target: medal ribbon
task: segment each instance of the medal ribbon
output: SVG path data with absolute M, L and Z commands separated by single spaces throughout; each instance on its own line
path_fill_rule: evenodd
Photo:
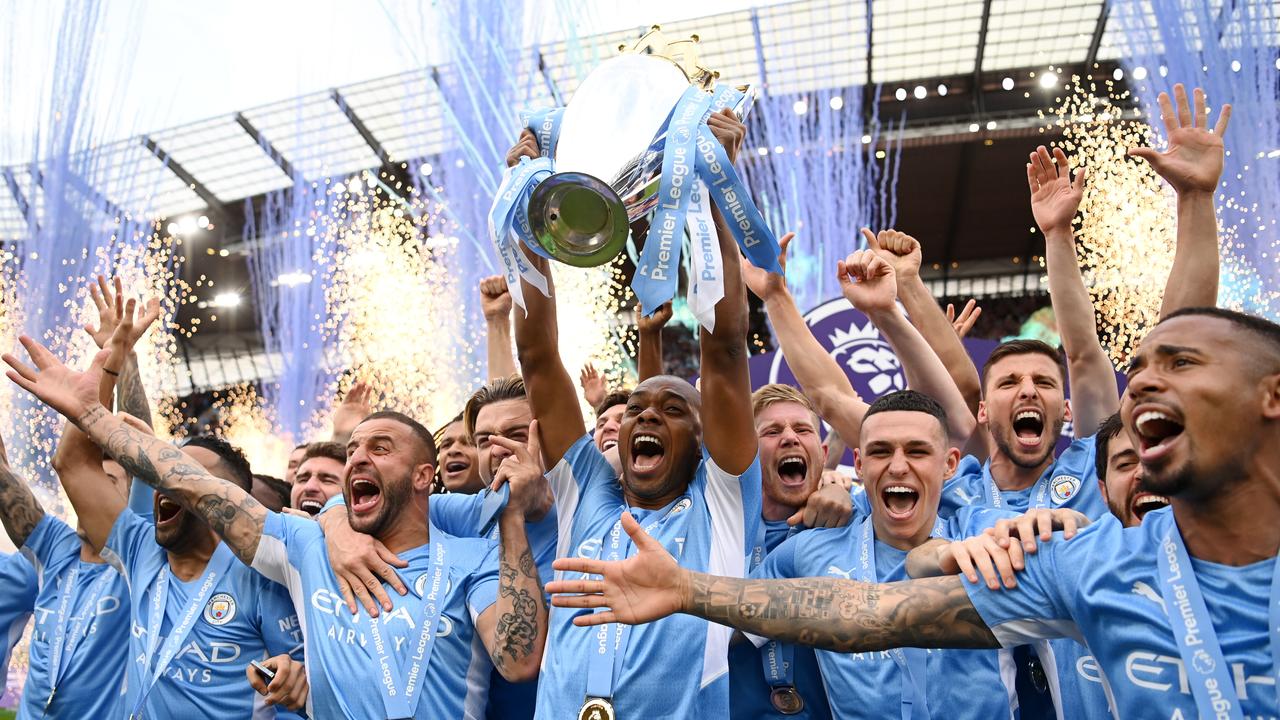
M 1201 717 L 1241 720 L 1243 713 L 1230 666 L 1225 659 L 1190 559 L 1183 542 L 1174 517 L 1170 515 L 1171 527 L 1162 539 L 1157 563 L 1161 593 L 1191 690 Z M 1280 561 L 1276 561 L 1270 591 L 1268 614 L 1273 679 L 1280 683 Z
M 901 702 L 900 711 L 902 720 L 929 720 L 930 716 L 925 689 L 927 677 L 926 673 L 927 650 L 919 648 L 895 648 L 888 651 L 902 674 L 901 683 Z M 862 582 L 873 583 L 878 582 L 875 564 L 875 542 L 872 519 L 868 517 L 862 521 L 858 570 L 856 579 Z M 934 533 L 940 530 L 940 518 L 935 522 Z
M 794 687 L 794 645 L 774 640 L 769 640 L 760 649 L 760 653 L 764 676 L 771 689 L 782 687 Z M 793 526 L 788 530 L 786 538 L 790 538 L 800 531 L 799 526 Z M 761 558 L 753 562 L 753 568 L 760 563 Z M 764 554 L 762 542 L 759 554 Z
M 432 543 L 432 575 L 430 584 L 423 596 L 422 618 L 417 646 L 411 650 L 409 671 L 405 675 L 392 639 L 383 637 L 382 626 L 389 616 L 387 612 L 370 620 L 370 633 L 373 640 L 372 647 L 378 663 L 383 704 L 388 718 L 413 718 L 420 698 L 419 692 L 424 674 L 424 669 L 430 658 L 436 638 L 435 631 L 444 606 L 444 597 L 449 570 L 445 549 L 439 541 Z M 433 535 L 439 532 L 433 526 L 430 531 Z M 397 688 L 397 679 L 402 689 Z
M 1034 487 L 1029 509 L 1035 509 L 1049 507 L 1047 502 L 1052 466 L 1038 479 Z M 1002 508 L 1005 504 L 1002 497 L 1001 492 L 990 473 L 990 466 L 988 462 L 983 471 L 985 480 L 984 493 L 986 504 L 991 507 Z
M 81 567 L 78 560 L 67 575 L 62 588 L 62 593 L 55 618 L 55 624 L 51 646 L 50 671 L 50 691 L 46 704 L 46 709 L 54 698 L 58 686 L 74 652 L 79 643 L 87 633 L 88 624 L 97 616 L 97 608 L 102 596 L 110 582 L 115 571 L 106 567 L 92 585 L 79 615 L 72 619 L 70 632 L 67 631 L 67 612 L 69 608 L 69 602 L 81 573 Z
M 599 626 L 596 632 L 597 646 L 588 659 L 586 694 L 588 698 L 611 699 L 617 676 L 620 672 L 629 638 L 630 625 L 612 623 Z M 624 559 L 631 548 L 630 536 L 623 530 L 620 517 L 614 524 L 602 543 L 601 552 L 605 560 L 616 561 Z M 646 533 L 651 533 L 673 515 L 679 514 L 691 506 L 691 499 L 686 495 L 677 499 L 653 521 L 643 527 Z M 608 642 L 611 635 L 614 642 Z
M 510 483 L 503 483 L 497 491 L 486 489 L 481 505 L 478 525 L 479 531 L 479 537 L 493 539 L 497 539 L 497 529 L 499 516 L 508 504 L 510 495 Z
M 178 623 L 172 627 L 157 657 L 156 653 L 164 617 L 171 572 L 167 564 L 162 565 L 153 583 L 147 629 L 147 643 L 142 674 L 144 679 L 151 668 L 150 678 L 141 690 L 130 714 L 130 718 L 141 718 L 143 705 L 156 682 L 176 655 L 195 624 L 207 601 L 236 559 L 230 548 L 220 541 L 202 575 L 202 582 L 195 596 L 191 599 Z

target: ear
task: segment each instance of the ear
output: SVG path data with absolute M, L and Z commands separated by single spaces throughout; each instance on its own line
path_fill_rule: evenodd
M 865 481 L 862 474 L 862 454 L 860 448 L 853 448 L 854 462 L 854 466 L 855 472 L 860 481 L 866 482 Z
M 985 400 L 979 400 L 978 410 L 976 418 L 979 425 L 986 426 L 988 422 L 988 418 Z
M 1271 374 L 1263 377 L 1260 382 L 1261 396 L 1261 405 L 1263 417 L 1269 420 L 1280 420 L 1280 374 Z
M 946 465 L 943 476 L 944 482 L 951 479 L 957 471 L 959 462 L 961 458 L 961 454 L 959 449 L 955 447 L 949 447 L 947 450 L 946 461 Z
M 829 445 L 824 441 L 821 445 L 822 453 L 822 458 L 824 466 L 829 456 Z
M 417 491 L 429 492 L 434 481 L 435 465 L 429 462 L 415 466 L 412 481 L 414 490 Z
M 1070 400 L 1064 398 L 1064 408 L 1063 417 L 1065 422 L 1070 422 L 1072 419 L 1072 411 L 1071 404 Z

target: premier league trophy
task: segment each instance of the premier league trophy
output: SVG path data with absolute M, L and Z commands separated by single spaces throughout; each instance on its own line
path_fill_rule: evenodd
M 740 246 L 756 264 L 776 270 L 777 246 L 722 148 L 705 123 L 710 114 L 729 107 L 741 118 L 749 111 L 755 94 L 749 86 L 734 87 L 717 82 L 718 75 L 697 63 L 697 36 L 670 43 L 656 25 L 635 44 L 590 72 L 567 106 L 525 114 L 524 124 L 537 135 L 543 156 L 508 169 L 491 214 L 491 231 L 507 271 L 509 287 L 517 288 L 519 276 L 545 292 L 545 280 L 525 259 L 513 240 L 518 240 L 536 254 L 574 266 L 589 267 L 605 264 L 624 251 L 632 222 L 650 215 L 649 230 L 641 248 L 634 287 L 646 314 L 675 294 L 686 222 L 694 249 L 690 254 L 700 284 L 690 292 L 702 291 L 702 306 L 713 306 L 724 290 L 719 271 L 719 252 L 709 205 L 713 198 L 724 214 Z M 513 292 L 513 299 L 522 304 L 522 294 Z

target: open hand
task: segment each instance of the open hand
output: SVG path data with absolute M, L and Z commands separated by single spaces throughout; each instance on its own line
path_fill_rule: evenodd
M 1163 153 L 1149 147 L 1130 148 L 1127 155 L 1143 159 L 1180 194 L 1188 192 L 1213 193 L 1217 187 L 1224 165 L 1224 148 L 1223 137 L 1229 122 L 1232 108 L 1230 104 L 1222 105 L 1215 128 L 1209 129 L 1204 91 L 1199 88 L 1194 89 L 1194 113 L 1189 105 L 1185 87 L 1179 83 L 1174 86 L 1174 104 L 1166 93 L 1160 93 L 1158 100 L 1169 146 Z
M 115 277 L 110 285 L 104 276 L 98 275 L 96 282 L 89 285 L 90 296 L 98 312 L 98 326 L 87 324 L 83 328 L 90 334 L 98 348 L 104 348 L 111 339 L 118 325 L 125 319 L 126 305 L 120 277 Z M 160 313 L 160 302 L 158 298 L 150 298 L 136 315 L 131 309 L 129 313 L 131 326 L 128 332 L 118 338 L 125 350 L 131 350 L 159 317 Z
M 796 234 L 792 232 L 788 232 L 779 239 L 779 249 L 778 262 L 784 274 L 780 275 L 754 266 L 746 256 L 740 264 L 740 272 L 744 283 L 750 291 L 763 301 L 767 301 L 771 296 L 786 289 L 785 274 L 787 251 Z
M 579 615 L 572 621 L 579 626 L 592 626 L 616 622 L 635 624 L 650 622 L 680 612 L 688 581 L 686 573 L 660 543 L 645 532 L 630 513 L 623 512 L 622 526 L 638 549 L 636 555 L 621 561 L 607 561 L 568 557 L 556 560 L 553 566 L 556 570 L 603 576 L 598 580 L 558 580 L 547 584 L 546 591 L 553 595 L 552 604 L 559 607 L 576 608 L 606 608 L 599 612 Z
M 372 389 L 366 382 L 356 381 L 351 387 L 341 402 L 334 411 L 332 416 L 333 434 L 334 438 L 345 440 L 350 437 L 356 426 L 372 413 L 370 401 Z
M 92 408 L 101 407 L 98 390 L 104 364 L 109 354 L 108 350 L 101 350 L 95 355 L 89 368 L 83 372 L 74 371 L 64 364 L 45 347 L 31 338 L 24 335 L 19 338 L 34 367 L 27 365 L 8 352 L 1 357 L 12 368 L 5 373 L 11 380 L 46 404 L 74 422 L 78 421 Z
M 597 370 L 591 362 L 587 362 L 580 371 L 580 384 L 585 398 L 589 406 L 594 409 L 603 401 L 607 393 L 604 376 Z
M 1046 238 L 1056 232 L 1070 232 L 1071 225 L 1082 200 L 1087 171 L 1083 168 L 1078 169 L 1074 182 L 1071 178 L 1067 157 L 1060 147 L 1054 147 L 1052 158 L 1045 146 L 1039 146 L 1035 152 L 1031 153 L 1026 167 L 1033 217 Z
M 382 585 L 384 581 L 389 584 L 401 595 L 406 595 L 407 589 L 395 569 L 407 567 L 408 563 L 400 559 L 372 536 L 351 529 L 345 508 L 338 508 L 321 514 L 318 519 L 324 534 L 331 567 L 337 579 L 338 588 L 351 614 L 357 613 L 357 599 L 371 617 L 379 616 L 379 605 L 389 612 L 394 606 Z

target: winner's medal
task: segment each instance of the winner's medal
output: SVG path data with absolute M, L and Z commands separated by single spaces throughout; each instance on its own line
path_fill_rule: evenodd
M 580 710 L 578 720 L 615 720 L 615 713 L 612 705 L 607 699 L 601 698 L 588 698 Z
M 804 702 L 794 686 L 778 686 L 771 689 L 770 700 L 775 710 L 784 715 L 794 715 L 800 713 L 804 708 Z

